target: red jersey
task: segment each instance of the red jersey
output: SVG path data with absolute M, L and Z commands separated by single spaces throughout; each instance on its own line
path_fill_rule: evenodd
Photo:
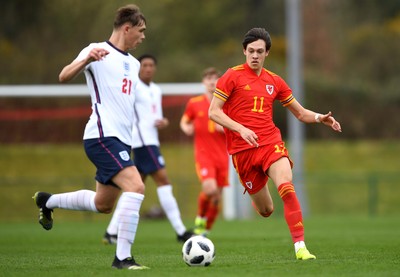
M 208 111 L 210 104 L 210 102 L 206 95 L 200 95 L 202 96 L 197 96 L 190 99 L 185 109 L 184 116 L 188 117 L 194 124 L 194 138 L 195 158 L 197 162 L 212 160 L 217 164 L 225 162 L 228 163 L 228 154 L 226 148 L 226 139 L 224 133 L 216 130 L 216 123 L 210 120 L 208 116 Z
M 256 133 L 258 137 L 258 142 L 259 146 L 273 144 L 282 141 L 280 130 L 275 125 L 273 121 L 273 102 L 278 99 L 283 106 L 290 105 L 294 100 L 291 89 L 281 77 L 263 68 L 259 77 L 246 63 L 229 69 L 219 78 L 214 95 L 225 102 L 223 110 L 230 118 Z M 227 139 L 227 145 L 229 153 L 233 154 L 253 147 L 246 142 L 239 134 L 225 128 Z

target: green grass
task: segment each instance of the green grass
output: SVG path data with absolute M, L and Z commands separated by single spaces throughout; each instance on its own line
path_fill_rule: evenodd
M 114 255 L 115 247 L 102 245 L 100 241 L 107 223 L 103 221 L 77 222 L 57 221 L 57 213 L 53 230 L 45 232 L 37 222 L 15 223 L 2 223 L 0 230 L 0 276 L 127 276 L 133 274 L 140 276 L 297 276 L 400 276 L 400 239 L 398 233 L 400 222 L 396 217 L 368 218 L 364 217 L 314 217 L 305 220 L 308 247 L 318 258 L 313 261 L 297 261 L 294 257 L 294 253 L 287 226 L 281 217 L 243 221 L 218 221 L 210 237 L 216 246 L 216 258 L 211 266 L 204 268 L 190 268 L 181 259 L 181 244 L 176 242 L 175 237 L 168 222 L 164 220 L 156 221 L 142 220 L 139 225 L 138 234 L 134 245 L 133 252 L 138 262 L 151 267 L 149 271 L 131 272 L 111 269 L 111 263 Z
M 307 244 L 312 253 L 317 255 L 317 261 L 296 261 L 290 237 L 282 215 L 282 208 L 275 189 L 271 188 L 275 203 L 275 212 L 270 219 L 257 218 L 247 221 L 229 221 L 217 220 L 211 238 L 215 244 L 218 256 L 209 268 L 190 268 L 181 261 L 181 244 L 177 243 L 169 223 L 165 221 L 149 221 L 143 219 L 147 210 L 158 203 L 155 187 L 150 179 L 146 184 L 146 197 L 141 210 L 142 217 L 133 251 L 139 262 L 151 267 L 150 271 L 138 272 L 117 271 L 110 268 L 115 250 L 112 246 L 101 245 L 100 241 L 110 217 L 90 213 L 55 210 L 55 228 L 47 233 L 36 223 L 37 211 L 31 197 L 36 190 L 46 190 L 54 193 L 94 187 L 93 177 L 95 169 L 87 159 L 81 145 L 0 145 L 0 181 L 3 199 L 0 203 L 0 276 L 126 276 L 130 274 L 145 276 L 350 276 L 400 276 L 400 244 L 399 230 L 400 198 L 400 158 L 400 141 L 319 141 L 306 143 L 304 151 L 305 186 L 311 213 L 305 220 Z M 186 225 L 191 226 L 196 210 L 196 196 L 200 188 L 194 170 L 192 146 L 188 144 L 178 145 L 163 145 L 162 150 L 167 163 L 167 169 Z

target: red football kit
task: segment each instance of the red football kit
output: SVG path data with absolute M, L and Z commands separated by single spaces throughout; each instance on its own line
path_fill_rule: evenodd
M 228 186 L 228 154 L 226 148 L 226 139 L 224 133 L 216 130 L 216 124 L 208 118 L 208 111 L 210 103 L 206 95 L 201 95 L 190 99 L 186 107 L 184 114 L 194 125 L 194 149 L 196 165 L 196 171 L 201 181 L 208 178 L 216 178 L 218 186 Z
M 294 100 L 291 89 L 282 78 L 274 73 L 263 69 L 259 77 L 246 63 L 232 68 L 228 69 L 224 75 L 219 78 L 214 96 L 224 101 L 223 111 L 233 120 L 253 131 L 257 134 L 259 147 L 255 148 L 247 143 L 238 133 L 225 128 L 227 140 L 227 146 L 229 153 L 233 155 L 232 160 L 241 180 L 242 184 L 249 193 L 253 194 L 259 191 L 268 182 L 268 177 L 265 173 L 271 164 L 282 157 L 289 157 L 283 142 L 280 131 L 275 125 L 273 121 L 273 101 L 278 100 L 284 106 L 290 105 Z
M 230 69 L 218 80 L 214 96 L 225 101 L 223 111 L 233 120 L 252 130 L 257 134 L 259 147 L 255 148 L 247 143 L 239 134 L 226 129 L 228 149 L 241 182 L 246 191 L 252 194 L 259 192 L 266 184 L 268 180 L 267 171 L 271 164 L 283 157 L 287 157 L 292 165 L 286 149 L 282 140 L 280 131 L 273 122 L 273 100 L 279 100 L 283 106 L 288 106 L 295 100 L 289 87 L 281 77 L 263 68 L 259 77 L 246 63 Z M 275 184 L 284 205 L 284 215 L 294 243 L 304 240 L 304 229 L 301 208 L 291 181 L 281 184 Z M 255 207 L 261 216 L 268 217 L 273 212 L 265 213 L 261 212 Z

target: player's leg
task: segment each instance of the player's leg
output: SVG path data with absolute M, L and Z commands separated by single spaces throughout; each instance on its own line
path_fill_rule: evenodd
M 186 229 L 181 218 L 181 215 L 177 201 L 173 194 L 173 188 L 169 181 L 166 169 L 163 167 L 150 174 L 157 186 L 157 193 L 159 201 L 169 221 L 177 234 L 177 240 L 184 242 L 194 234 Z
M 207 225 L 211 227 L 218 213 L 219 209 L 219 199 L 217 182 L 216 177 L 216 169 L 211 160 L 203 157 L 197 160 L 195 166 L 197 175 L 201 183 L 201 191 L 198 197 L 198 208 L 196 217 L 195 222 L 194 233 L 200 235 L 207 235 Z
M 209 178 L 203 179 L 202 186 L 202 192 L 207 199 L 207 205 L 205 209 L 205 213 L 203 217 L 206 219 L 205 226 L 197 224 L 195 231 L 197 233 L 208 234 L 211 229 L 219 213 L 220 202 L 221 198 L 221 189 L 218 187 L 216 178 Z M 209 171 L 208 176 L 210 177 L 216 175 Z M 203 231 L 202 228 L 206 228 Z
M 107 245 L 108 244 L 115 244 L 117 243 L 118 223 L 118 218 L 119 206 L 120 202 L 118 201 L 116 206 L 112 215 L 112 217 L 107 227 L 104 235 L 102 239 L 102 242 Z
M 120 202 L 118 201 L 116 206 L 112 215 L 112 217 L 107 227 L 104 235 L 102 239 L 103 244 L 108 245 L 112 245 L 117 243 L 118 225 L 119 209 L 120 211 L 119 204 Z M 139 171 L 141 178 L 143 182 L 144 183 L 147 177 L 148 176 L 144 174 Z
M 118 218 L 118 234 L 116 256 L 112 264 L 113 268 L 143 269 L 140 265 L 136 264 L 131 254 L 131 248 L 134 241 L 139 220 L 139 212 L 144 196 L 144 192 L 145 188 L 138 171 L 130 157 L 131 148 L 115 138 L 100 138 L 93 140 L 85 140 L 85 150 L 90 160 L 95 164 L 97 169 L 96 178 L 101 184 L 108 184 L 106 185 L 98 185 L 95 202 L 98 208 L 111 212 L 119 193 L 118 188 L 123 191 L 118 201 L 119 211 Z M 114 192 L 110 195 L 110 191 Z
M 197 199 L 197 214 L 195 218 L 193 232 L 198 235 L 205 233 L 206 223 L 207 225 L 207 220 L 206 216 L 210 201 L 209 197 L 202 191 L 200 191 L 200 192 Z
M 290 163 L 288 157 L 283 157 L 272 163 L 267 172 L 269 176 L 273 181 L 284 204 L 284 215 L 295 246 L 295 250 L 297 259 L 307 260 L 310 259 L 315 259 L 315 256 L 309 253 L 304 243 L 304 230 L 302 214 L 300 204 L 296 195 L 292 181 L 292 172 Z
M 136 167 L 134 166 L 130 166 L 123 169 L 112 178 L 112 182 L 116 184 L 123 191 L 118 202 L 119 209 L 118 216 L 118 234 L 116 252 L 116 256 L 111 267 L 118 268 L 141 269 L 147 268 L 138 264 L 137 264 L 131 254 L 131 247 L 134 242 L 139 221 L 139 213 L 142 202 L 144 198 L 144 194 L 145 186 Z M 101 197 L 106 197 L 105 195 L 101 194 L 97 200 L 101 201 Z
M 199 214 L 201 214 L 205 217 L 206 221 L 204 228 L 206 234 L 210 232 L 219 214 L 220 210 L 220 205 L 222 197 L 222 192 L 223 188 L 229 185 L 228 179 L 229 169 L 227 160 L 225 164 L 220 160 L 215 164 L 215 161 L 208 161 L 215 165 L 208 167 L 207 174 L 202 175 L 209 177 L 203 181 L 203 188 L 202 193 L 207 200 L 205 209 L 204 213 L 200 210 Z
M 38 192 L 33 196 L 34 200 L 38 207 L 40 211 L 39 218 L 39 223 L 47 230 L 51 230 L 53 223 L 52 217 L 53 209 L 60 208 L 70 210 L 85 211 L 89 211 L 105 213 L 109 213 L 111 210 L 115 201 L 118 189 L 109 187 L 107 189 L 107 202 L 101 203 L 97 206 L 96 203 L 96 192 L 89 190 L 80 190 L 72 192 L 63 193 L 57 194 L 51 194 L 43 192 Z M 116 194 L 114 193 L 116 190 Z
M 207 210 L 206 216 L 207 220 L 206 227 L 206 233 L 210 232 L 214 224 L 216 219 L 218 216 L 220 211 L 220 207 L 222 192 L 222 187 L 217 187 L 216 194 L 215 194 L 210 197 L 209 206 Z
M 260 215 L 264 217 L 268 217 L 273 213 L 274 209 L 273 201 L 268 188 L 268 187 L 267 183 L 266 185 L 262 187 L 259 191 L 253 194 L 249 194 L 252 200 L 252 204 L 255 209 L 258 213 Z
M 268 147 L 264 146 L 259 148 L 241 152 L 232 156 L 232 162 L 238 174 L 241 183 L 244 188 L 249 194 L 252 200 L 252 205 L 259 214 L 264 217 L 269 217 L 274 210 L 273 201 L 269 191 L 267 183 L 268 181 L 268 176 L 264 172 L 262 165 L 265 155 L 264 151 L 268 151 Z

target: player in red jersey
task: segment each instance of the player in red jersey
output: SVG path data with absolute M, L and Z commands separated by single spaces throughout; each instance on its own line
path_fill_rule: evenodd
M 222 127 L 209 119 L 208 114 L 211 99 L 215 90 L 216 83 L 219 77 L 219 72 L 214 68 L 207 68 L 203 73 L 202 82 L 206 89 L 206 91 L 203 95 L 190 98 L 180 122 L 181 129 L 188 136 L 194 135 L 196 171 L 202 184 L 202 190 L 199 195 L 198 200 L 198 211 L 195 223 L 194 233 L 197 234 L 205 235 L 210 231 L 215 220 L 219 212 L 219 205 L 221 198 L 223 187 L 228 186 L 228 154 L 226 148 L 226 139 Z
M 262 28 L 253 28 L 247 32 L 242 43 L 243 47 L 243 52 L 246 58 L 246 63 L 229 69 L 218 81 L 215 93 L 210 105 L 209 115 L 212 120 L 225 127 L 228 151 L 232 156 L 233 163 L 243 186 L 250 196 L 257 211 L 261 216 L 268 217 L 273 211 L 273 202 L 267 184 L 269 177 L 276 186 L 284 204 L 284 215 L 294 243 L 296 258 L 300 260 L 316 259 L 307 249 L 304 242 L 304 231 L 301 207 L 297 198 L 292 181 L 292 163 L 281 137 L 280 131 L 273 122 L 273 101 L 278 100 L 285 107 L 300 121 L 306 123 L 321 123 L 330 127 L 335 131 L 341 132 L 341 126 L 332 116 L 331 112 L 323 115 L 304 108 L 294 97 L 290 88 L 281 77 L 263 68 L 264 62 L 269 53 L 271 46 L 271 39 L 267 31 Z

